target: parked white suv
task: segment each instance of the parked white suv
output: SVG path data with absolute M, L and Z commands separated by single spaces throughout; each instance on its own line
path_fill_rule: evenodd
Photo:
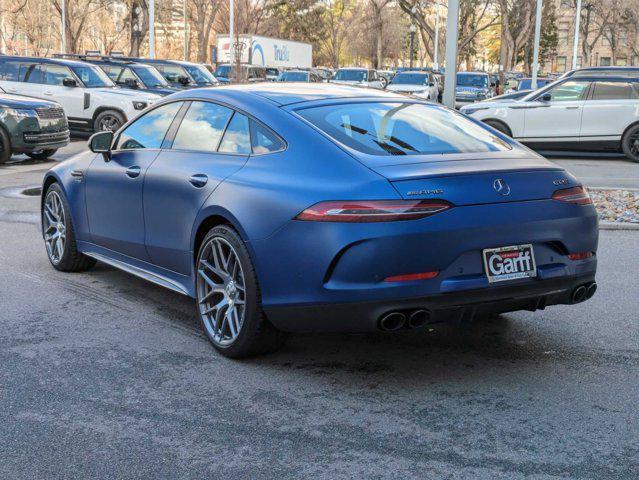
M 485 123 L 535 149 L 554 150 L 621 151 L 632 161 L 639 162 L 639 79 L 626 76 L 598 76 L 594 75 L 561 79 L 539 90 L 532 92 L 519 101 L 482 102 L 462 107 L 461 112 Z
M 93 131 L 108 130 L 116 130 L 127 121 L 135 116 L 149 105 L 159 100 L 161 96 L 145 92 L 119 88 L 111 80 L 99 67 L 84 62 L 68 60 L 43 58 L 10 56 L 0 56 L 0 86 L 10 93 L 55 101 L 62 105 L 72 129 Z
M 437 103 L 439 92 L 439 87 L 434 76 L 427 72 L 419 71 L 403 71 L 396 74 L 388 84 L 385 90 L 401 93 L 410 94 L 419 98 L 432 101 Z
M 349 85 L 367 87 L 382 89 L 383 88 L 383 84 L 376 70 L 363 68 L 355 68 L 340 68 L 330 81 L 332 83 Z

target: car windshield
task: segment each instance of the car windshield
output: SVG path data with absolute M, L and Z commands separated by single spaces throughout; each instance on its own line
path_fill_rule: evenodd
M 422 85 L 428 85 L 428 74 L 412 73 L 401 73 L 396 75 L 390 83 L 393 84 L 399 84 Z
M 279 76 L 278 81 L 287 82 L 304 82 L 308 81 L 308 72 L 296 72 L 290 71 L 288 72 L 284 72 Z
M 361 82 L 366 80 L 367 74 L 366 70 L 338 70 L 333 80 L 344 81 L 354 81 Z
M 160 87 L 164 87 L 168 86 L 168 83 L 158 70 L 153 67 L 141 66 L 137 66 L 133 68 L 133 69 L 136 74 L 145 85 L 147 87 L 155 88 Z
M 227 78 L 229 77 L 231 70 L 231 66 L 229 65 L 221 65 L 216 69 L 215 74 L 216 77 Z
M 375 155 L 398 155 L 478 153 L 510 150 L 510 145 L 481 126 L 458 113 L 432 105 L 408 103 L 370 103 L 366 102 L 315 107 L 298 110 L 299 114 L 333 138 L 349 147 L 364 153 Z
M 457 73 L 457 86 L 462 87 L 488 88 L 488 76 L 481 74 L 469 74 Z
M 107 87 L 112 87 L 116 85 L 113 82 L 103 70 L 97 67 L 89 66 L 72 66 L 71 68 L 73 71 L 80 79 L 86 87 L 90 88 Z
M 197 65 L 188 65 L 184 67 L 190 75 L 196 83 L 196 84 L 201 86 L 206 85 L 213 85 L 217 83 L 213 75 L 204 67 Z

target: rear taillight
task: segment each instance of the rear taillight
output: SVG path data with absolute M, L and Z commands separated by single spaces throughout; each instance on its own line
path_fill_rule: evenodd
M 581 252 L 579 253 L 573 253 L 568 255 L 569 258 L 574 261 L 582 260 L 593 257 L 593 252 Z
M 555 191 L 552 196 L 552 199 L 564 202 L 580 205 L 588 205 L 592 204 L 592 200 L 589 195 L 585 187 L 581 186 L 577 186 L 579 187 L 574 187 Z
M 425 272 L 409 274 L 399 275 L 388 277 L 383 280 L 386 282 L 406 282 L 423 280 L 435 278 L 439 272 L 437 271 L 428 271 L 430 272 Z
M 421 219 L 449 209 L 453 206 L 447 202 L 438 200 L 384 200 L 380 201 L 329 201 L 317 203 L 300 213 L 295 219 L 307 221 L 334 222 L 351 222 L 355 223 L 366 222 L 384 222 Z

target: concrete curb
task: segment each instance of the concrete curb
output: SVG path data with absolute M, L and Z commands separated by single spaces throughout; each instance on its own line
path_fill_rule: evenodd
M 599 222 L 599 230 L 634 231 L 639 231 L 639 224 L 634 223 L 622 222 Z

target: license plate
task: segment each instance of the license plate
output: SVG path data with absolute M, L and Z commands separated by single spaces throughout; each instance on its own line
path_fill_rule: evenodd
M 536 276 L 536 267 L 532 245 L 527 244 L 488 249 L 484 249 L 482 253 L 485 270 L 489 283 L 527 278 L 531 278 Z

